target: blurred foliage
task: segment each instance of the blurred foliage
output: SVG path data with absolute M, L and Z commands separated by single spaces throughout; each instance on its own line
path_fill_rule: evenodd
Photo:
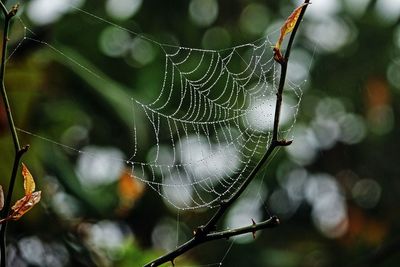
M 9 266 L 141 266 L 191 236 L 192 229 L 207 220 L 211 212 L 178 212 L 169 208 L 156 193 L 136 180 L 126 180 L 126 170 L 115 172 L 115 162 L 100 161 L 103 185 L 84 184 L 79 164 L 88 154 L 79 151 L 87 147 L 94 153 L 111 155 L 120 160 L 128 158 L 133 151 L 131 97 L 138 99 L 152 99 L 157 96 L 164 72 L 163 54 L 135 41 L 141 55 L 126 48 L 120 43 L 128 32 L 115 30 L 118 25 L 162 43 L 213 49 L 225 48 L 253 41 L 279 28 L 286 17 L 302 1 L 196 0 L 187 1 L 123 0 L 73 1 L 91 14 L 85 14 L 70 8 L 68 1 L 34 0 L 21 3 L 21 21 L 16 19 L 11 30 L 10 49 L 12 56 L 8 61 L 6 83 L 17 126 L 38 136 L 20 133 L 23 144 L 29 143 L 31 148 L 24 158 L 36 180 L 38 190 L 42 190 L 42 202 L 19 221 L 8 225 Z M 381 246 L 398 240 L 400 224 L 396 203 L 400 190 L 397 153 L 400 149 L 399 133 L 400 97 L 400 8 L 397 0 L 324 1 L 314 0 L 301 26 L 289 66 L 289 78 L 301 86 L 304 93 L 296 126 L 293 131 L 294 146 L 279 152 L 258 179 L 256 188 L 266 187 L 268 192 L 261 216 L 266 217 L 269 209 L 281 218 L 282 226 L 257 233 L 256 240 L 231 242 L 225 240 L 204 245 L 177 259 L 176 266 L 264 266 L 278 267 L 311 266 L 345 266 L 365 260 L 367 265 L 370 254 Z M 0 109 L 0 180 L 5 191 L 12 159 L 12 145 L 4 111 Z M 145 141 L 151 130 L 145 122 L 144 115 L 135 113 L 138 135 Z M 379 266 L 398 266 L 400 255 L 388 255 Z M 15 188 L 15 198 L 23 194 L 21 177 Z M 155 146 L 149 140 L 141 144 L 144 152 Z M 138 154 L 137 161 L 146 161 L 147 154 Z M 24 35 L 43 42 L 24 40 Z M 97 16 L 115 24 L 106 23 L 93 17 Z M 35 33 L 24 32 L 24 24 Z M 98 168 L 89 164 L 85 168 Z

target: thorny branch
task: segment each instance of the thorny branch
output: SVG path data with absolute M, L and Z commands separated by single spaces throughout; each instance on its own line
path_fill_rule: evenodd
M 15 151 L 13 165 L 6 198 L 4 207 L 1 214 L 1 219 L 5 218 L 9 215 L 14 186 L 20 161 L 24 153 L 26 153 L 29 147 L 30 146 L 25 146 L 21 148 L 18 136 L 16 130 L 7 94 L 4 81 L 5 75 L 6 59 L 8 38 L 8 34 L 10 23 L 12 19 L 16 14 L 18 10 L 19 5 L 14 5 L 9 11 L 1 0 L 0 2 L 0 8 L 4 16 L 3 34 L 2 39 L 1 50 L 0 73 L 1 93 L 4 106 L 7 116 L 10 131 L 11 131 L 12 138 Z M 0 267 L 6 267 L 6 236 L 7 220 L 1 225 L 0 236 L 0 252 L 1 260 Z
M 232 230 L 220 231 L 215 231 L 217 223 L 226 212 L 245 190 L 262 168 L 276 148 L 290 145 L 293 141 L 279 140 L 278 137 L 279 126 L 282 101 L 282 96 L 286 79 L 287 69 L 290 54 L 297 30 L 301 22 L 310 0 L 305 0 L 298 18 L 289 39 L 284 57 L 279 57 L 275 54 L 274 58 L 281 66 L 280 80 L 277 93 L 276 106 L 274 119 L 273 134 L 272 141 L 264 155 L 253 170 L 248 176 L 244 182 L 232 196 L 226 200 L 222 201 L 219 208 L 211 218 L 204 226 L 200 226 L 194 231 L 194 235 L 190 240 L 183 244 L 173 251 L 158 258 L 143 267 L 155 267 L 167 262 L 171 262 L 173 265 L 175 259 L 189 250 L 201 244 L 214 240 L 222 239 L 247 233 L 254 233 L 257 231 L 262 229 L 276 227 L 279 223 L 279 219 L 274 216 L 263 222 L 257 224 L 253 222 L 253 224 L 249 226 Z M 274 53 L 281 52 L 274 50 Z

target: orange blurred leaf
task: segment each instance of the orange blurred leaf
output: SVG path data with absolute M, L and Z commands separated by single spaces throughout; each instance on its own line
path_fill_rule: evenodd
M 282 43 L 286 35 L 291 32 L 294 28 L 296 24 L 302 10 L 304 6 L 309 4 L 310 3 L 305 3 L 295 9 L 287 19 L 284 24 L 281 28 L 280 35 L 273 49 L 275 53 L 275 59 L 279 61 L 280 61 L 284 58 L 283 57 L 280 50 Z
M 11 208 L 12 212 L 10 216 L 9 217 L 10 220 L 17 220 L 19 219 L 34 206 L 40 201 L 41 197 L 41 191 L 36 191 L 38 192 L 34 192 L 31 194 L 26 195 L 15 203 L 13 207 Z
M 366 84 L 366 90 L 364 90 L 366 97 L 367 103 L 366 103 L 369 110 L 373 110 L 375 108 L 386 106 L 391 104 L 392 97 L 390 93 L 389 85 L 385 78 L 381 77 L 369 77 L 369 78 Z
M 133 201 L 141 197 L 142 194 L 144 190 L 144 186 L 143 183 L 139 182 L 129 170 L 124 170 L 124 171 L 120 177 L 120 178 L 118 186 L 119 195 L 121 198 Z
M 119 180 L 118 187 L 118 193 L 120 201 L 118 209 L 118 214 L 122 215 L 132 208 L 134 204 L 143 194 L 145 188 L 143 183 L 139 181 L 133 174 L 130 170 L 124 170 L 121 175 Z
M 349 226 L 347 234 L 343 237 L 342 241 L 347 245 L 352 247 L 355 244 L 364 243 L 368 245 L 376 246 L 382 243 L 387 236 L 389 230 L 389 226 L 386 221 L 381 219 L 369 218 L 364 211 L 360 208 L 355 206 L 349 205 L 348 210 Z
M 24 184 L 25 196 L 26 196 L 33 193 L 35 189 L 35 183 L 33 178 L 31 174 L 28 169 L 24 163 L 22 163 L 22 173 L 24 180 Z

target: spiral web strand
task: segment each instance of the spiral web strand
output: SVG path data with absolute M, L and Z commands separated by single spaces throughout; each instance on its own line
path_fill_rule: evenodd
M 157 47 L 164 53 L 164 75 L 157 97 L 147 102 L 133 98 L 131 100 L 133 118 L 139 115 L 143 115 L 152 135 L 147 137 L 147 141 L 137 134 L 137 128 L 145 126 L 134 124 L 133 131 L 134 150 L 125 163 L 131 167 L 131 176 L 145 183 L 160 195 L 167 203 L 180 210 L 215 207 L 222 200 L 227 198 L 240 186 L 271 142 L 273 120 L 279 72 L 279 67 L 273 59 L 271 44 L 267 36 L 254 42 L 221 50 L 209 50 L 174 46 L 160 43 L 114 24 L 80 9 L 74 8 L 78 11 L 89 15 L 93 18 L 116 27 Z M 288 81 L 285 99 L 291 99 L 284 107 L 283 121 L 285 125 L 280 135 L 288 135 L 295 122 L 302 94 L 300 86 Z M 31 41 L 48 47 L 101 80 L 102 77 L 68 56 L 51 44 L 36 38 L 35 34 L 19 19 L 24 29 L 24 38 L 9 55 L 14 55 L 23 42 Z M 80 153 L 89 153 L 65 145 L 22 129 L 18 130 Z M 150 142 L 155 144 L 150 152 L 141 148 L 142 142 Z M 144 153 L 150 155 L 147 162 L 136 161 L 137 156 Z

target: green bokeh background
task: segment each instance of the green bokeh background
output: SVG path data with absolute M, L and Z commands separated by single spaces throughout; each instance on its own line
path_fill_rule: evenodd
M 381 247 L 392 244 L 397 249 L 399 236 L 398 196 L 400 192 L 399 148 L 400 32 L 400 7 L 393 1 L 376 0 L 364 1 L 336 0 L 325 4 L 311 4 L 299 31 L 292 55 L 302 67 L 306 74 L 300 82 L 304 94 L 297 119 L 297 124 L 320 133 L 320 144 L 329 139 L 336 128 L 324 128 L 325 122 L 336 117 L 315 119 L 323 113 L 344 112 L 356 116 L 357 120 L 348 122 L 346 130 L 355 133 L 348 143 L 337 138 L 325 146 L 311 145 L 293 133 L 294 145 L 297 141 L 310 147 L 314 154 L 310 159 L 297 157 L 282 148 L 272 162 L 257 178 L 256 183 L 265 183 L 269 192 L 263 211 L 270 210 L 281 218 L 282 225 L 259 233 L 254 241 L 243 244 L 224 240 L 200 246 L 176 260 L 176 266 L 258 266 L 284 267 L 307 266 L 355 266 L 359 261 L 363 267 L 372 262 L 369 258 Z M 146 187 L 124 212 L 120 212 L 121 204 L 117 181 L 92 189 L 82 186 L 75 170 L 80 153 L 62 148 L 61 143 L 79 149 L 87 145 L 103 148 L 117 148 L 129 157 L 133 150 L 131 97 L 145 101 L 157 97 L 164 72 L 163 52 L 153 48 L 152 59 L 147 65 L 127 52 L 117 56 L 106 56 L 101 44 L 106 30 L 114 26 L 91 16 L 74 10 L 64 13 L 50 23 L 39 25 L 29 14 L 29 7 L 36 1 L 21 1 L 20 20 L 16 19 L 11 29 L 10 52 L 14 52 L 8 62 L 5 81 L 17 127 L 36 134 L 43 138 L 18 132 L 22 143 L 32 145 L 23 160 L 33 173 L 43 197 L 41 203 L 20 220 L 9 224 L 8 237 L 10 266 L 141 266 L 165 252 L 152 241 L 152 234 L 159 225 L 176 227 L 178 221 L 180 243 L 190 235 L 193 228 L 205 222 L 213 211 L 181 212 L 168 208 L 157 193 Z M 144 0 L 136 12 L 127 18 L 120 18 L 110 15 L 105 2 L 86 0 L 80 7 L 98 17 L 162 43 L 201 48 L 225 48 L 253 41 L 278 28 L 300 1 L 255 1 L 243 0 L 225 1 L 166 1 Z M 313 220 L 311 206 L 304 200 L 294 208 L 278 197 L 281 208 L 288 204 L 290 212 L 275 210 L 270 206 L 274 193 L 283 191 L 283 181 L 290 170 L 301 168 L 311 174 L 325 173 L 334 178 L 346 203 L 346 231 L 339 236 L 332 237 L 319 230 Z M 12 165 L 13 149 L 5 115 L 1 108 L 0 117 L 0 184 L 6 189 Z M 95 244 L 90 241 L 90 233 L 105 223 L 115 226 L 122 236 L 118 246 L 106 247 L 111 235 Z M 192 3 L 218 6 L 216 17 L 202 26 L 190 13 Z M 378 199 L 370 206 L 371 190 L 376 193 L 376 188 L 362 187 L 357 196 L 354 188 L 358 181 L 373 181 L 379 190 Z M 135 114 L 138 135 L 144 140 L 151 131 L 142 114 Z M 389 251 L 376 266 L 399 266 L 400 256 Z M 146 162 L 147 152 L 155 145 L 150 139 L 140 144 L 141 152 L 135 159 Z M 22 196 L 22 179 L 20 176 L 15 189 L 15 199 Z M 382 8 L 391 4 L 398 10 L 397 15 Z M 161 237 L 176 241 L 177 233 Z M 220 33 L 207 40 L 210 29 Z M 36 34 L 24 33 L 23 23 Z M 73 211 L 65 211 L 56 205 L 65 205 Z M 44 43 L 22 39 L 26 36 Z M 308 55 L 302 62 L 300 53 Z M 42 137 L 59 143 L 55 144 Z

